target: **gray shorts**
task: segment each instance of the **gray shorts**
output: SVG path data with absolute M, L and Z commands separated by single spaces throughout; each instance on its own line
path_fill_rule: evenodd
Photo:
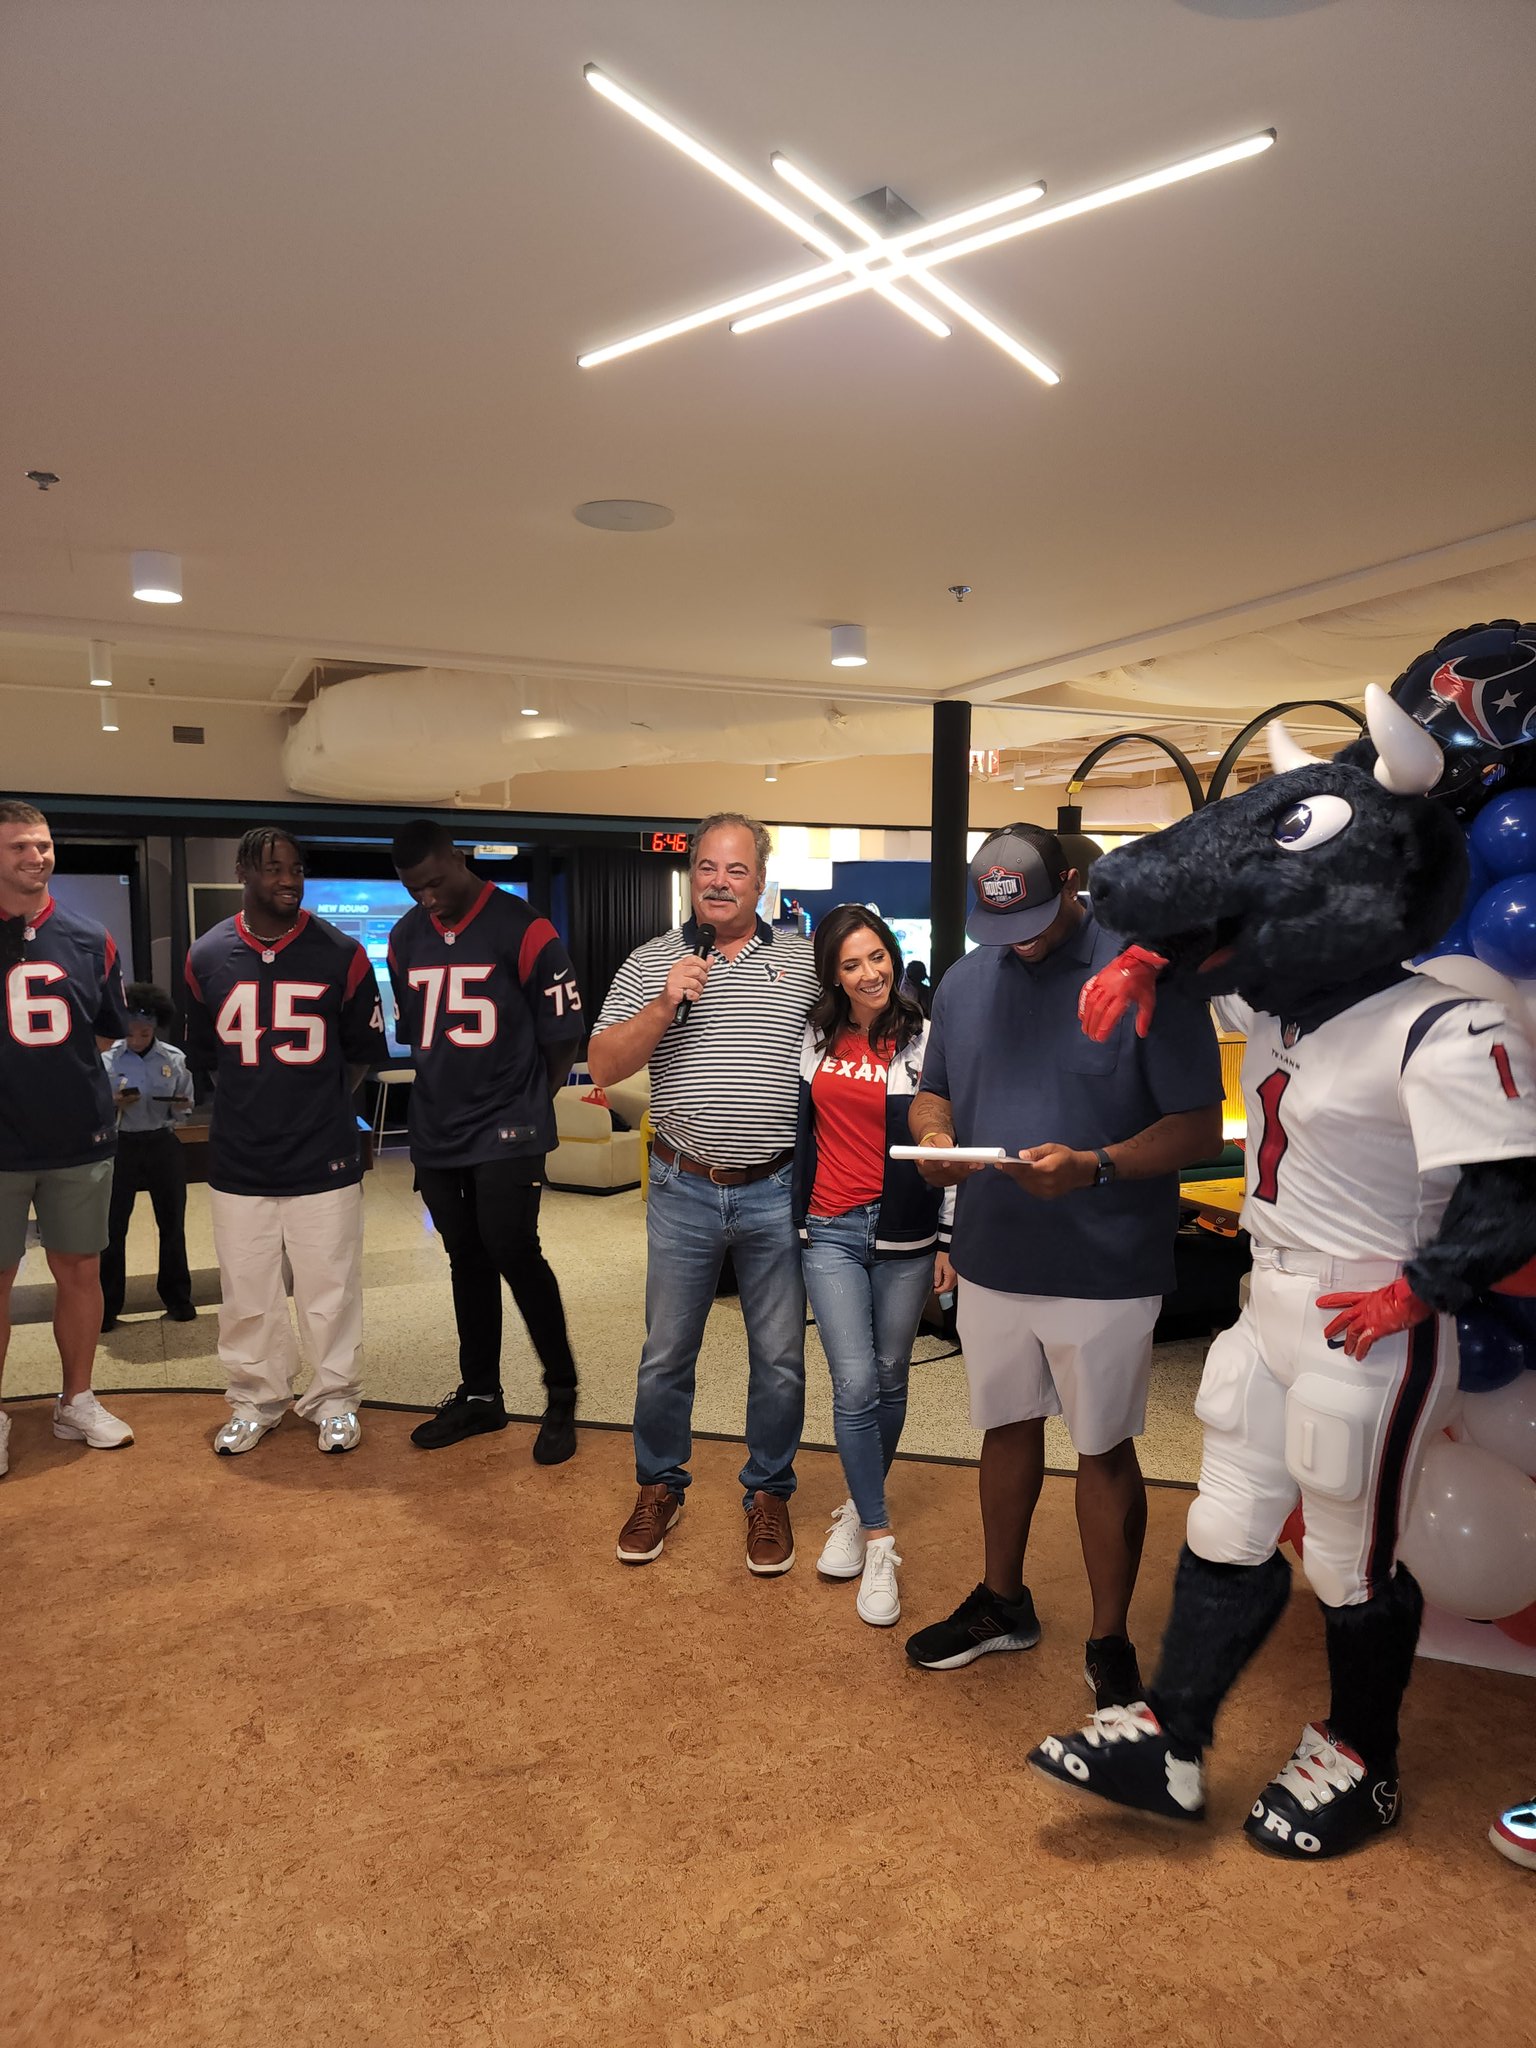
M 990 1290 L 961 1277 L 957 1298 L 957 1326 L 967 1374 L 973 1426 L 983 1430 L 1060 1415 L 1079 1455 L 1101 1455 L 1143 1432 L 1151 1365 L 1153 1331 L 1161 1306 L 1161 1296 L 1103 1300 L 1018 1294 Z
M 28 1211 L 35 1211 L 44 1247 L 63 1254 L 94 1255 L 106 1248 L 114 1162 L 110 1157 L 68 1167 L 30 1171 L 0 1171 L 0 1273 L 14 1269 L 24 1256 Z

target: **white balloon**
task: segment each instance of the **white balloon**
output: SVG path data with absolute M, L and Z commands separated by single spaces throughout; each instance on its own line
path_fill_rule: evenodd
M 1464 1395 L 1460 1420 L 1462 1437 L 1515 1467 L 1529 1477 L 1536 1478 L 1536 1370 L 1527 1369 L 1507 1385 L 1492 1391 Z
M 1454 1443 L 1437 1434 L 1425 1452 L 1399 1554 L 1422 1587 L 1426 1599 L 1449 1612 L 1470 1619 L 1489 1620 L 1517 1613 L 1536 1600 L 1536 1484 L 1505 1460 L 1472 1443 Z

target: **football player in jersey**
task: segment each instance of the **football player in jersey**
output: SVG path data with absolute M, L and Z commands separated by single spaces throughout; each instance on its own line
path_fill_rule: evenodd
M 1248 1117 L 1243 1221 L 1253 1242 L 1251 1293 L 1238 1323 L 1211 1346 L 1196 1406 L 1205 1441 L 1159 1672 L 1144 1700 L 1099 1714 L 1079 1734 L 1047 1737 L 1028 1761 L 1058 1783 L 1179 1822 L 1204 1813 L 1203 1758 L 1222 1699 L 1283 1611 L 1291 1579 L 1276 1543 L 1298 1502 L 1306 1524 L 1302 1565 L 1324 1609 L 1332 1702 L 1253 1804 L 1244 1831 L 1258 1847 L 1300 1861 L 1340 1854 L 1394 1825 L 1399 1815 L 1398 1720 L 1418 1637 L 1423 1595 L 1397 1552 L 1423 1447 L 1444 1421 L 1457 1385 L 1456 1311 L 1524 1266 L 1536 1250 L 1536 1060 L 1521 1027 L 1500 1004 L 1459 993 L 1402 967 L 1449 927 L 1467 882 L 1466 852 L 1451 810 L 1425 797 L 1442 772 L 1440 746 L 1375 685 L 1365 697 L 1376 768 L 1313 761 L 1280 731 L 1271 741 L 1275 776 L 1097 864 L 1090 886 L 1106 921 L 1140 939 L 1083 990 L 1083 1028 L 1098 1037 L 1133 1003 L 1146 1026 L 1161 974 L 1199 977 L 1227 1023 L 1247 1033 L 1242 1077 Z
M 117 1118 L 97 1042 L 115 1040 L 128 1028 L 115 942 L 104 929 L 57 906 L 48 890 L 56 855 L 44 814 L 22 801 L 0 801 L 0 1213 L 0 1370 L 9 1342 L 11 1292 L 25 1249 L 28 1214 L 34 1210 L 56 1291 L 53 1328 L 62 1368 L 62 1391 L 53 1411 L 54 1436 L 102 1449 L 131 1444 L 132 1429 L 102 1408 L 91 1390 L 92 1367 L 103 1313 L 98 1258 L 107 1243 Z M 7 1469 L 10 1419 L 0 1412 L 0 1474 Z
M 220 1456 L 247 1453 L 276 1425 L 290 1402 L 299 1353 L 287 1307 L 284 1260 L 291 1271 L 299 1331 L 313 1377 L 294 1409 L 317 1426 L 320 1450 L 345 1453 L 360 1441 L 363 1195 L 354 1090 L 368 1068 L 388 1061 L 376 978 L 360 944 L 302 909 L 304 866 L 299 845 L 287 830 L 266 826 L 245 833 L 235 867 L 243 892 L 242 909 L 194 942 L 187 963 L 189 1062 L 215 1074 L 209 1167 L 210 1207 L 222 1286 L 218 1349 L 227 1374 L 231 1419 L 213 1439 Z
M 538 1219 L 546 1156 L 556 1143 L 553 1095 L 565 1083 L 581 1037 L 582 1002 L 567 952 L 553 925 L 519 899 L 475 875 L 443 825 L 418 819 L 393 839 L 393 863 L 416 903 L 390 934 L 389 963 L 399 1018 L 398 1036 L 411 1046 L 415 1076 L 409 1112 L 410 1147 L 418 1189 L 449 1254 L 461 1383 L 411 1435 L 420 1448 L 440 1448 L 508 1424 L 501 1385 L 502 1279 L 509 1286 L 542 1367 L 547 1405 L 532 1452 L 537 1462 L 554 1465 L 574 1455 L 577 1380 L 558 1281 L 539 1244 Z

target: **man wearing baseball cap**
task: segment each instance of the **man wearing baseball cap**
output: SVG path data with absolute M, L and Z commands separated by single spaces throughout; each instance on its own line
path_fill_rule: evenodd
M 985 1561 L 982 1580 L 950 1617 L 917 1632 L 906 1645 L 910 1660 L 927 1669 L 956 1669 L 991 1651 L 1031 1649 L 1041 1632 L 1023 1570 L 1031 1519 L 1043 1483 L 1045 1418 L 1060 1414 L 1077 1452 L 1076 1509 L 1093 1610 L 1084 1670 L 1101 1708 L 1143 1695 L 1127 1619 L 1146 1523 L 1145 1491 L 1133 1441 L 1143 1428 L 1154 1328 L 1164 1292 L 1172 1288 L 1179 1169 L 1220 1152 L 1222 1087 L 1217 1042 L 1207 1006 L 1191 999 L 1157 1011 L 1147 1038 L 1137 1038 L 1129 1014 L 1103 1045 L 1086 1038 L 1077 1021 L 1079 990 L 1124 944 L 1098 925 L 1055 834 L 1027 823 L 991 834 L 970 863 L 973 903 L 966 930 L 977 947 L 948 971 L 937 989 L 926 1060 L 909 1119 L 915 1141 L 936 1154 L 919 1168 L 934 1185 L 959 1185 L 952 1251 L 973 1424 L 985 1432 L 979 1470 Z M 941 1153 L 955 1146 L 1001 1145 L 1008 1156 L 996 1165 L 945 1164 Z

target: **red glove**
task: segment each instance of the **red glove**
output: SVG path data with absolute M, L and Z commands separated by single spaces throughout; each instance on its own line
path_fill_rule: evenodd
M 1086 983 L 1079 995 L 1078 1013 L 1083 1033 L 1098 1042 L 1106 1040 L 1125 1012 L 1134 1005 L 1137 1013 L 1136 1032 L 1143 1039 L 1149 1031 L 1156 1000 L 1156 977 L 1169 964 L 1163 956 L 1134 945 L 1124 951 Z
M 1336 1349 L 1341 1344 L 1350 1358 L 1365 1359 L 1376 1339 L 1405 1330 L 1430 1317 L 1435 1311 L 1416 1296 L 1406 1278 L 1401 1276 L 1385 1287 L 1365 1292 L 1339 1292 L 1318 1297 L 1318 1308 L 1343 1311 L 1325 1326 L 1324 1336 Z

